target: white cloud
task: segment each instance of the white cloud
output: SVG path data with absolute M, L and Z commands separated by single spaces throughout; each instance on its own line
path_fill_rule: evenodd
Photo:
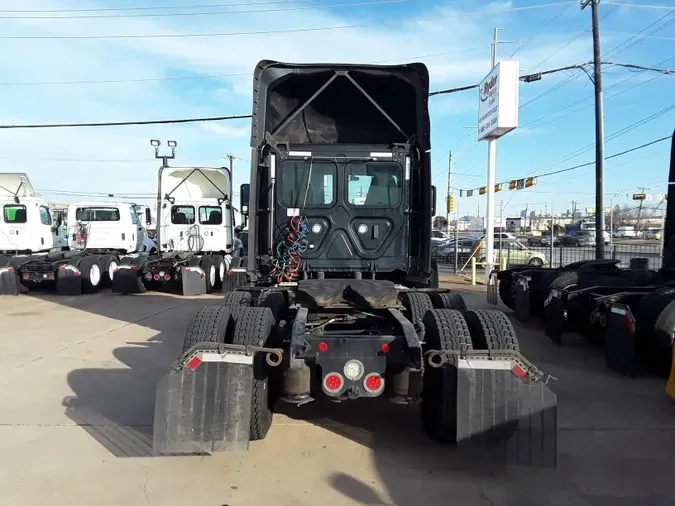
M 390 24 L 352 29 L 221 37 L 169 38 L 3 40 L 4 51 L 0 52 L 1 81 L 22 82 L 45 81 L 81 81 L 149 79 L 145 82 L 38 86 L 0 86 L 0 108 L 5 116 L 3 123 L 30 123 L 151 119 L 248 114 L 251 109 L 251 71 L 260 59 L 302 62 L 332 61 L 351 62 L 405 61 L 412 57 L 479 48 L 483 50 L 420 58 L 429 66 L 433 89 L 478 82 L 488 70 L 492 23 L 502 21 L 508 26 L 518 26 L 517 14 L 485 17 L 470 16 L 417 23 Z M 152 193 L 155 189 L 157 163 L 148 144 L 149 138 L 177 139 L 180 162 L 215 163 L 228 152 L 248 160 L 249 121 L 102 129 L 0 130 L 0 171 L 27 171 L 37 188 Z M 388 14 L 391 4 L 377 7 L 376 15 L 355 17 L 350 9 L 310 9 L 250 14 L 199 16 L 190 17 L 45 20 L 30 19 L 2 20 L 0 33 L 5 36 L 41 35 L 45 36 L 127 34 L 227 33 L 323 27 L 384 22 L 406 17 Z M 512 2 L 501 2 L 484 6 L 466 2 L 464 11 L 454 2 L 419 12 L 411 2 L 408 17 L 452 16 L 483 9 L 507 8 Z M 543 36 L 521 53 L 523 69 L 551 54 L 565 40 Z M 470 93 L 454 98 L 439 98 L 431 105 L 435 118 L 456 114 L 456 104 L 466 112 L 474 96 Z M 108 4 L 65 0 L 31 1 L 30 9 L 56 9 L 102 7 Z M 586 52 L 585 41 L 568 47 L 546 63 L 552 65 L 579 61 L 580 52 Z M 161 80 L 168 76 L 196 76 L 245 74 L 215 79 Z M 16 1 L 0 0 L 0 9 L 17 9 Z M 246 171 L 238 170 L 235 185 L 245 181 Z M 132 161 L 101 163 L 98 159 Z M 88 161 L 46 161 L 51 158 Z

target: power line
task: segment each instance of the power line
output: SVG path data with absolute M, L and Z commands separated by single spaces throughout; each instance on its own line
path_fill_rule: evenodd
M 671 6 L 654 5 L 640 4 L 615 3 L 611 2 L 602 2 L 606 5 L 620 6 L 629 7 L 640 8 L 675 11 L 675 7 Z
M 15 19 L 27 20 L 34 19 L 55 21 L 56 20 L 93 19 L 115 19 L 173 17 L 185 17 L 200 16 L 252 14 L 307 10 L 326 9 L 332 9 L 354 7 L 362 7 L 386 4 L 401 3 L 409 2 L 411 0 L 375 0 L 371 1 L 342 4 L 324 5 L 314 5 L 297 7 L 287 7 L 267 9 L 243 10 L 212 11 L 206 12 L 181 12 L 159 13 L 123 14 L 105 14 L 56 16 L 52 15 L 36 16 L 37 15 L 23 16 L 0 16 L 0 19 L 10 20 Z
M 604 157 L 604 160 L 610 160 L 647 147 L 664 141 L 672 139 L 672 136 L 666 136 L 635 147 Z M 595 165 L 595 161 L 591 161 L 566 168 L 527 177 L 540 178 L 567 172 L 581 168 Z M 463 189 L 463 191 L 472 190 L 470 189 Z M 675 109 L 675 105 L 670 107 Z M 518 177 L 513 179 L 519 179 Z
M 198 9 L 218 8 L 257 5 L 316 2 L 318 0 L 269 0 L 271 1 L 219 4 L 199 4 L 179 5 L 123 7 L 113 8 L 96 8 L 74 9 L 32 9 L 28 10 L 8 9 L 0 9 L 0 13 L 66 13 L 89 12 L 114 12 L 135 11 L 158 10 Z
M 133 121 L 107 122 L 71 123 L 36 124 L 14 125 L 0 125 L 0 129 L 27 129 L 50 128 L 90 127 L 136 126 L 141 125 L 171 124 L 221 121 L 243 119 L 250 119 L 252 115 L 233 115 L 231 116 L 224 116 L 161 120 Z
M 191 80 L 204 79 L 216 79 L 230 77 L 241 77 L 252 76 L 253 74 L 249 72 L 240 73 L 220 74 L 200 76 L 187 76 L 146 78 L 111 80 L 91 80 L 69 81 L 37 81 L 15 82 L 0 82 L 0 86 L 33 86 L 56 85 L 84 85 L 107 84 L 121 84 L 146 82 L 169 81 Z M 483 46 L 475 48 L 466 48 L 445 52 L 411 56 L 394 59 L 369 62 L 373 64 L 382 64 L 419 59 L 430 58 L 484 50 Z
M 263 30 L 235 32 L 193 33 L 132 34 L 102 35 L 56 35 L 0 36 L 0 39 L 13 40 L 57 40 L 61 39 L 76 40 L 91 40 L 124 39 L 197 38 L 276 34 L 299 33 L 361 28 L 398 24 L 419 23 L 438 20 L 458 19 L 475 16 L 479 16 L 509 12 L 524 11 L 563 5 L 569 2 L 555 2 L 553 3 L 478 11 L 449 15 L 410 19 L 401 19 L 372 23 L 365 23 L 341 25 L 328 27 L 315 27 L 272 30 Z
M 565 6 L 547 22 L 536 31 L 532 36 L 522 43 L 509 55 L 508 59 L 512 59 L 515 54 L 522 49 L 528 45 L 538 36 L 549 26 L 554 22 L 573 5 L 573 3 L 569 3 L 569 4 Z

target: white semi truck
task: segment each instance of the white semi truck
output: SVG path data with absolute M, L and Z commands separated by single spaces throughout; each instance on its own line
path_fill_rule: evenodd
M 4 218 L 3 228 L 10 230 L 2 234 L 2 242 L 7 237 L 25 236 L 24 242 L 13 248 L 10 254 L 1 258 L 0 293 L 8 295 L 16 295 L 35 286 L 49 284 L 55 285 L 57 293 L 67 295 L 96 292 L 103 286 L 110 285 L 121 258 L 129 259 L 156 252 L 155 243 L 148 238 L 145 228 L 136 211 L 135 204 L 122 202 L 103 203 L 97 202 L 85 202 L 68 205 L 67 211 L 53 220 L 51 210 L 40 199 L 19 197 L 20 203 L 4 204 L 3 211 Z M 41 247 L 45 241 L 47 227 L 54 232 L 53 245 Z M 63 216 L 67 219 L 67 238 L 63 236 Z
M 175 158 L 175 141 L 168 142 L 172 155 L 159 155 L 160 142 L 152 140 L 151 144 L 155 149 L 155 157 L 163 161 L 158 174 L 157 211 L 155 240 L 157 247 L 157 252 L 146 257 L 123 258 L 113 280 L 113 292 L 124 294 L 139 293 L 160 288 L 167 284 L 180 285 L 184 295 L 208 293 L 221 288 L 231 264 L 234 241 L 233 233 L 235 213 L 232 203 L 231 171 L 223 167 L 169 167 L 168 161 Z

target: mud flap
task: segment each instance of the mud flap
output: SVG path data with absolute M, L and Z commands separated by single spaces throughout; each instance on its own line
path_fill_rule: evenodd
M 2 267 L 0 270 L 0 295 L 19 295 L 21 288 L 19 277 L 15 267 Z
M 147 290 L 135 266 L 127 265 L 119 265 L 117 270 L 114 273 L 112 281 L 112 293 L 124 294 L 145 293 Z
M 56 292 L 60 295 L 82 295 L 82 283 L 80 271 L 75 267 L 71 265 L 64 265 L 66 266 L 61 266 L 57 272 Z
M 485 359 L 485 357 L 469 358 L 458 360 L 457 417 L 457 446 L 460 451 L 471 452 L 488 450 L 507 465 L 557 467 L 557 397 L 542 379 L 535 379 L 525 372 L 528 368 L 523 361 L 510 358 Z M 520 355 L 512 352 L 515 357 Z
M 243 357 L 247 363 L 205 362 L 193 370 L 186 366 L 178 370 L 173 370 L 159 382 L 156 393 L 154 422 L 153 451 L 158 454 L 208 453 L 222 451 L 246 451 L 249 445 L 252 388 L 253 382 L 253 357 Z
M 566 302 L 563 301 L 558 291 L 552 290 L 545 302 L 545 333 L 555 344 L 562 344 L 562 335 L 566 320 Z
M 493 269 L 490 274 L 488 281 L 487 294 L 487 303 L 494 305 L 499 305 L 499 299 L 498 288 L 499 284 L 498 275 L 498 269 Z
M 182 271 L 182 288 L 184 296 L 201 295 L 207 293 L 206 284 L 206 278 L 204 270 L 199 267 L 193 266 L 188 267 L 184 267 Z
M 608 315 L 605 333 L 605 352 L 606 364 L 609 369 L 620 374 L 631 377 L 635 377 L 638 373 L 639 363 L 636 351 L 635 332 L 635 320 L 630 309 L 626 305 L 620 304 L 611 305 Z
M 525 323 L 531 321 L 531 292 L 529 288 L 530 277 L 518 276 L 516 283 L 515 308 L 515 316 L 518 321 Z

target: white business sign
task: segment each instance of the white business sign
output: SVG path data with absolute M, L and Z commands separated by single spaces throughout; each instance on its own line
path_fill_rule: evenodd
M 518 119 L 519 65 L 518 61 L 501 61 L 494 68 L 479 85 L 479 101 L 478 140 L 495 139 L 500 137 L 517 127 Z

